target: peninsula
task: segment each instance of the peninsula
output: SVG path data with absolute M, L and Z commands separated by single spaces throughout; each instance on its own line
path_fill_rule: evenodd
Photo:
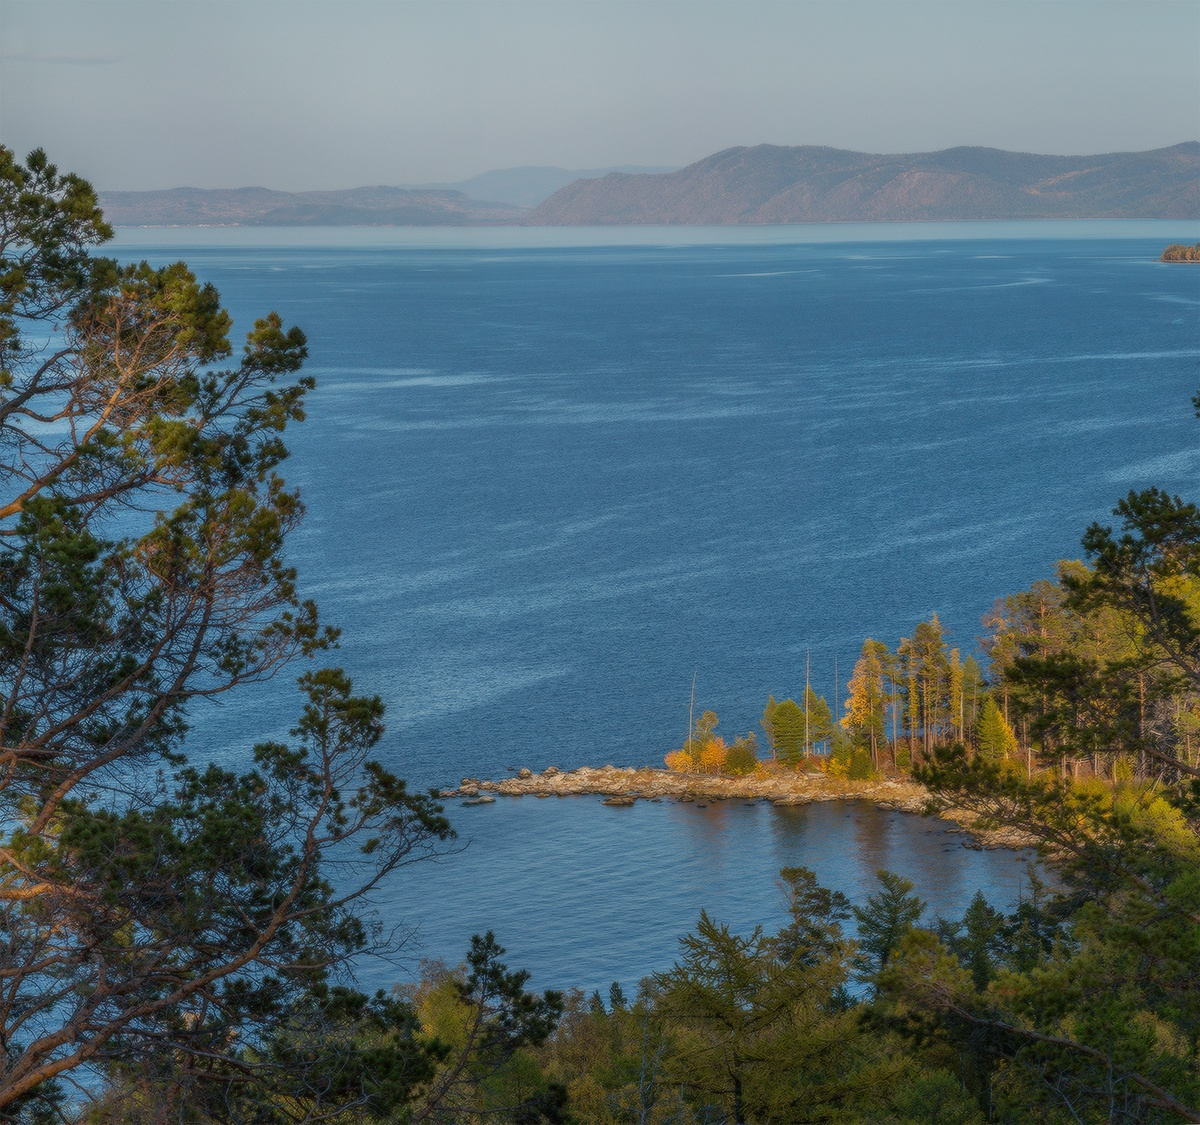
M 770 774 L 735 777 L 717 774 L 685 773 L 670 769 L 603 766 L 563 770 L 551 765 L 539 773 L 525 767 L 501 781 L 463 777 L 459 786 L 443 789 L 437 794 L 442 800 L 460 798 L 465 806 L 493 804 L 497 796 L 541 798 L 587 796 L 604 797 L 604 804 L 614 807 L 632 807 L 638 800 L 659 801 L 666 799 L 703 806 L 725 800 L 766 801 L 779 808 L 838 800 L 863 800 L 883 809 L 916 814 L 933 813 L 957 824 L 971 837 L 966 846 L 1021 848 L 1035 845 L 1034 837 L 1012 828 L 981 828 L 974 823 L 976 817 L 966 810 L 942 809 L 930 790 L 906 777 L 878 777 L 867 780 L 836 778 L 819 771 L 782 771 Z

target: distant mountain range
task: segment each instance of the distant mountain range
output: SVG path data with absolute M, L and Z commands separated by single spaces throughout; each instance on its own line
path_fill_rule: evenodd
M 218 189 L 180 188 L 160 191 L 99 193 L 107 219 L 119 226 L 294 225 L 317 226 L 356 225 L 705 225 L 862 221 L 1059 219 L 1200 219 L 1200 141 L 1152 151 L 1084 156 L 1048 156 L 966 147 L 925 154 L 877 155 L 813 146 L 787 147 L 764 145 L 728 149 L 679 170 L 637 168 L 575 170 L 550 167 L 499 169 L 453 184 L 291 193 L 262 188 Z
M 180 188 L 145 192 L 99 192 L 106 219 L 118 226 L 228 226 L 235 225 L 282 226 L 488 225 L 518 221 L 527 209 L 501 203 L 485 203 L 470 199 L 460 191 L 373 187 L 321 192 L 285 192 L 256 187 L 229 189 Z
M 535 207 L 561 188 L 579 179 L 592 179 L 611 173 L 653 174 L 675 172 L 678 166 L 648 166 L 627 165 L 607 168 L 570 170 L 551 166 L 525 166 L 486 172 L 466 180 L 450 183 L 414 185 L 422 188 L 457 190 L 474 199 L 495 201 L 525 208 Z
M 413 185 L 398 187 L 367 187 L 334 191 L 286 192 L 257 187 L 230 189 L 180 188 L 154 191 L 100 192 L 100 200 L 107 219 L 118 226 L 287 225 L 320 226 L 353 225 L 490 225 L 517 222 L 528 209 L 580 177 L 601 176 L 614 172 L 643 174 L 675 171 L 672 167 L 625 166 L 577 171 L 554 167 L 522 167 L 490 171 L 457 183 Z
M 791 147 L 764 145 L 728 149 L 670 174 L 647 175 L 612 174 L 567 185 L 535 208 L 522 221 L 530 225 L 680 224 L 685 225 L 856 221 L 1200 218 L 1200 142 L 1190 142 L 1155 151 L 1087 156 L 1047 156 L 971 147 L 911 155 L 876 155 L 813 146 Z

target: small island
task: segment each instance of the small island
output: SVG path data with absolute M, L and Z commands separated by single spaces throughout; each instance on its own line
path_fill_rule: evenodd
M 1177 243 L 1169 246 L 1163 251 L 1160 260 L 1164 262 L 1189 262 L 1193 263 L 1200 262 L 1200 243 L 1190 246 Z

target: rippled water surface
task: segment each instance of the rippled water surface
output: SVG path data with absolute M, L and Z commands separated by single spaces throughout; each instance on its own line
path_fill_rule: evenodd
M 414 948 L 456 959 L 467 947 L 471 933 L 492 929 L 509 951 L 511 963 L 533 967 L 542 987 L 603 987 L 617 979 L 630 991 L 644 974 L 670 966 L 678 951 L 678 937 L 694 928 L 701 908 L 737 932 L 750 933 L 756 924 L 773 933 L 786 923 L 777 873 L 782 866 L 810 866 L 826 886 L 840 888 L 857 906 L 880 888 L 874 874 L 880 867 L 899 872 L 918 886 L 928 917 L 960 918 L 978 888 L 995 905 L 1010 908 L 1029 890 L 1025 853 L 971 850 L 941 821 L 881 810 L 862 802 L 834 802 L 776 809 L 767 802 L 728 801 L 704 805 L 641 802 L 629 809 L 604 807 L 597 798 L 522 799 L 467 809 L 456 819 L 466 847 L 439 865 L 416 865 L 395 882 L 382 902 L 384 915 L 415 924 Z M 381 984 L 387 979 L 387 967 L 372 970 Z
M 655 763 L 685 735 L 693 674 L 699 706 L 716 710 L 730 736 L 756 727 L 766 698 L 800 693 L 809 652 L 816 689 L 833 699 L 867 635 L 891 644 L 935 611 L 965 655 L 994 599 L 1049 574 L 1057 558 L 1079 556 L 1079 534 L 1129 489 L 1154 484 L 1195 496 L 1200 450 L 1188 400 L 1200 382 L 1200 269 L 1157 263 L 1163 245 L 1200 236 L 1162 223 L 715 231 L 124 232 L 119 253 L 187 261 L 220 288 L 240 327 L 272 307 L 308 332 L 315 391 L 308 421 L 292 435 L 288 478 L 302 487 L 310 515 L 291 547 L 304 587 L 345 634 L 337 660 L 388 703 L 389 731 L 381 756 L 421 786 L 522 766 Z M 674 938 L 705 905 L 745 923 L 777 913 L 773 880 L 783 854 L 858 886 L 874 866 L 865 838 L 885 835 L 888 866 L 898 867 L 927 831 L 850 810 L 599 808 L 593 801 L 529 802 L 454 813 L 472 848 L 388 891 L 388 917 L 424 923 L 431 952 L 457 957 L 468 932 L 488 925 L 548 983 L 591 982 L 670 962 Z M 286 733 L 296 710 L 283 682 L 196 715 L 198 747 L 243 762 L 249 742 Z M 949 879 L 962 906 L 979 882 L 1012 900 L 1011 862 L 964 851 L 952 841 L 927 854 L 962 858 L 961 870 L 914 858 L 927 898 Z

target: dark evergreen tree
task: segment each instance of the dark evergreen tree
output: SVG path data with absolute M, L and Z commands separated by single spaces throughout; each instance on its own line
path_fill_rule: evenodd
M 369 891 L 398 866 L 433 853 L 451 832 L 438 807 L 370 759 L 383 729 L 379 698 L 358 696 L 336 668 L 303 673 L 300 717 L 289 742 L 259 744 L 248 773 L 187 765 L 183 755 L 190 703 L 271 676 L 294 658 L 318 654 L 336 638 L 298 591 L 282 549 L 303 508 L 279 475 L 285 427 L 301 418 L 311 378 L 294 378 L 306 354 L 305 336 L 272 313 L 255 323 L 232 365 L 231 322 L 213 287 L 199 283 L 183 264 L 122 266 L 91 251 L 111 235 L 89 184 L 59 172 L 39 151 L 22 163 L 0 148 L 0 778 L 0 1120 L 55 1113 L 72 1083 L 73 1098 L 104 1093 L 97 1074 L 120 1086 L 134 1073 L 152 1100 L 197 1115 L 253 1100 L 255 1120 L 271 1121 L 290 1112 L 310 1119 L 342 1110 L 391 1112 L 432 1072 L 441 1047 L 418 1034 L 404 1005 L 334 985 L 353 956 L 385 944 L 362 907 Z
M 867 979 L 884 968 L 904 937 L 920 919 L 926 904 L 913 893 L 914 883 L 888 870 L 881 870 L 876 873 L 881 889 L 868 898 L 864 906 L 852 908 L 857 925 L 860 954 L 859 962 L 861 971 Z

